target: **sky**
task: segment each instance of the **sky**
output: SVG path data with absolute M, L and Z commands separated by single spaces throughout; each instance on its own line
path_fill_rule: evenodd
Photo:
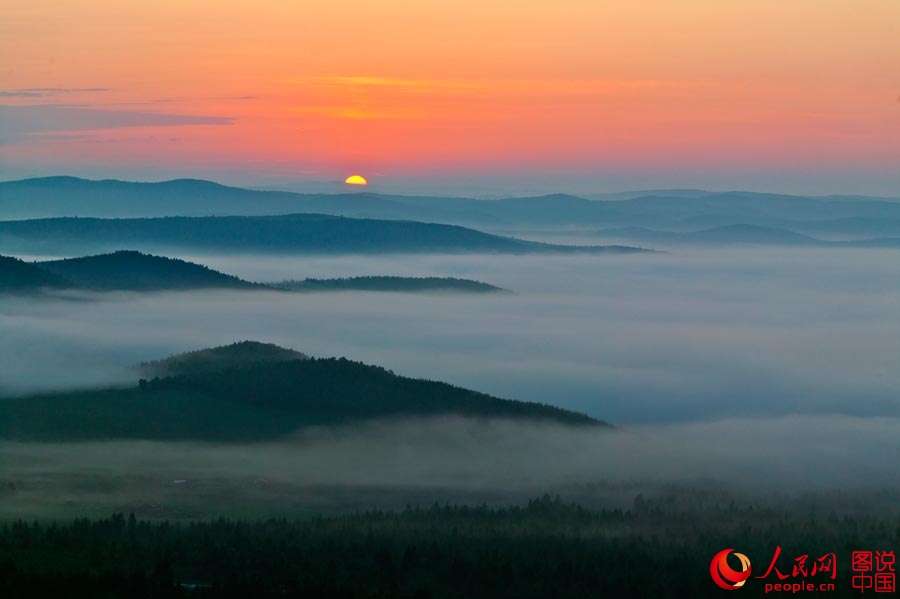
M 506 190 L 563 191 L 580 193 L 667 187 L 897 195 L 900 186 L 900 4 L 891 0 L 708 0 L 453 2 L 330 0 L 279 1 L 167 0 L 145 3 L 104 0 L 5 0 L 0 28 L 0 179 L 58 174 L 149 180 L 200 176 L 238 185 L 340 190 L 340 181 L 354 172 L 366 176 L 375 190 L 499 192 Z

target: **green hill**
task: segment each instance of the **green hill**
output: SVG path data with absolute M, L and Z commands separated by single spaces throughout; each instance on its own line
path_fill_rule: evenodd
M 177 259 L 155 256 L 134 251 L 116 251 L 115 253 L 36 263 L 41 269 L 68 280 L 80 287 L 98 290 L 132 290 L 137 291 L 218 288 L 248 289 L 263 287 L 214 270 L 201 265 Z
M 227 441 L 258 441 L 280 438 L 306 426 L 343 424 L 390 417 L 457 415 L 470 417 L 527 419 L 573 425 L 604 425 L 584 415 L 543 404 L 502 399 L 448 384 L 399 376 L 385 369 L 339 358 L 270 362 L 140 381 L 136 387 L 53 394 L 0 400 L 0 439 L 50 441 L 116 439 L 149 439 Z M 206 357 L 189 360 L 208 364 Z
M 508 290 L 478 281 L 448 277 L 410 277 L 388 276 L 364 276 L 351 278 L 288 280 L 269 285 L 284 290 L 304 292 L 321 291 L 347 291 L 351 290 L 364 291 L 399 292 L 445 292 L 468 293 L 508 293 Z
M 178 354 L 164 359 L 143 363 L 138 366 L 138 370 L 143 377 L 162 377 L 230 369 L 245 366 L 294 360 L 308 359 L 308 355 L 272 344 L 253 341 L 242 341 L 231 345 L 205 349 Z
M 0 256 L 0 293 L 5 292 L 19 293 L 20 292 L 29 293 L 48 288 L 59 288 L 72 287 L 71 283 L 58 274 L 50 272 L 32 263 L 25 262 L 16 258 L 4 256 Z

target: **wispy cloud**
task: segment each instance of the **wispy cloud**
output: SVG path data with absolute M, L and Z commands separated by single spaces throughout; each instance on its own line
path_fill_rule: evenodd
M 310 103 L 293 110 L 336 118 L 358 120 L 381 119 L 416 119 L 457 114 L 462 110 L 468 118 L 489 113 L 491 121 L 505 118 L 514 113 L 521 115 L 523 99 L 537 99 L 544 103 L 616 95 L 634 95 L 677 85 L 672 82 L 653 80 L 627 79 L 589 79 L 575 80 L 554 78 L 496 79 L 445 79 L 356 75 L 306 77 L 282 81 L 289 85 L 302 87 L 305 92 L 304 101 Z M 485 106 L 495 106 L 495 109 L 485 112 Z
M 416 108 L 396 106 L 382 106 L 374 107 L 350 105 L 311 105 L 291 108 L 293 112 L 319 115 L 336 118 L 356 120 L 397 120 L 422 119 L 430 115 L 424 110 Z
M 231 117 L 200 115 L 172 114 L 134 110 L 115 110 L 59 105 L 32 105 L 30 106 L 0 106 L 0 146 L 16 144 L 25 141 L 41 139 L 45 134 L 75 131 L 88 131 L 134 127 L 165 127 L 195 125 L 228 125 L 234 123 Z
M 49 87 L 47 88 L 25 88 L 10 90 L 0 90 L 0 97 L 25 98 L 32 98 L 49 97 L 73 93 L 97 93 L 111 91 L 111 88 L 67 88 Z
M 611 79 L 607 78 L 571 79 L 544 78 L 504 79 L 439 79 L 372 76 L 319 76 L 289 80 L 288 83 L 304 85 L 315 85 L 342 88 L 375 89 L 392 90 L 414 93 L 479 92 L 498 90 L 528 91 L 532 93 L 551 92 L 555 94 L 562 92 L 569 94 L 598 93 L 610 93 L 661 88 L 675 86 L 674 82 L 651 79 Z
M 425 93 L 455 90 L 477 89 L 480 85 L 477 81 L 445 79 L 425 79 L 370 76 L 323 76 L 294 80 L 290 82 L 311 85 L 321 85 L 337 87 L 370 88 L 387 88 L 404 91 Z

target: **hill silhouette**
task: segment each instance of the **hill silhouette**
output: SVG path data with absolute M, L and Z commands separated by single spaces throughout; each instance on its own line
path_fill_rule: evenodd
M 270 284 L 274 288 L 302 292 L 325 291 L 349 291 L 418 292 L 495 293 L 509 293 L 509 291 L 486 283 L 472 280 L 448 277 L 409 277 L 387 276 L 362 276 L 357 277 L 326 279 L 308 278 L 304 280 L 289 280 Z
M 305 359 L 249 364 L 212 371 L 201 370 L 164 378 L 142 379 L 136 387 L 73 392 L 0 400 L 0 438 L 20 440 L 41 440 L 154 439 L 228 441 L 259 441 L 280 438 L 306 426 L 344 424 L 382 418 L 448 415 L 483 418 L 511 418 L 571 425 L 606 425 L 585 415 L 542 404 L 502 399 L 444 383 L 399 376 L 385 369 L 341 358 Z
M 186 217 L 126 219 L 66 218 L 11 221 L 0 221 L 0 247 L 20 252 L 67 253 L 128 247 L 148 251 L 156 251 L 160 248 L 195 249 L 224 252 L 308 253 L 350 254 L 357 253 L 492 253 L 515 254 L 550 253 L 634 253 L 648 250 L 618 246 L 571 246 L 547 244 L 494 235 L 459 226 L 419 222 L 346 218 L 319 214 L 293 214 L 278 216 L 246 217 Z
M 132 291 L 188 290 L 203 289 L 250 289 L 299 292 L 328 291 L 372 291 L 417 292 L 435 291 L 463 293 L 510 293 L 504 289 L 478 281 L 446 277 L 418 277 L 372 276 L 326 279 L 289 280 L 268 284 L 248 282 L 233 276 L 210 269 L 205 266 L 177 259 L 156 256 L 130 250 L 120 250 L 109 254 L 40 262 L 25 262 L 16 258 L 0 256 L 0 293 L 38 293 L 47 289 L 72 288 L 99 291 L 127 290 Z
M 128 290 L 139 291 L 201 289 L 208 288 L 252 289 L 263 287 L 211 269 L 205 266 L 177 259 L 151 255 L 129 250 L 121 250 L 114 253 L 42 262 L 36 264 L 42 270 L 65 279 L 82 288 L 98 290 Z
M 222 370 L 259 364 L 307 359 L 305 354 L 273 344 L 253 341 L 242 341 L 230 345 L 198 350 L 175 355 L 159 360 L 142 363 L 137 367 L 142 376 L 153 377 L 162 377 Z
M 16 258 L 5 256 L 0 256 L 0 292 L 34 292 L 42 289 L 71 287 L 72 283 L 55 273 L 50 272 L 32 263 L 26 262 Z
M 485 200 L 461 197 L 384 194 L 370 192 L 334 194 L 242 189 L 190 178 L 154 183 L 109 180 L 91 181 L 68 176 L 0 182 L 0 218 L 13 219 L 72 216 L 89 217 L 137 217 L 292 214 L 297 213 L 317 213 L 337 216 L 449 223 L 476 227 L 559 226 L 592 227 L 644 227 L 653 229 L 686 231 L 744 223 L 768 227 L 786 228 L 813 235 L 826 226 L 830 234 L 852 238 L 900 238 L 900 203 L 899 199 L 858 196 L 808 196 L 734 191 L 714 192 L 699 190 L 653 190 L 592 194 L 590 199 L 563 194 Z

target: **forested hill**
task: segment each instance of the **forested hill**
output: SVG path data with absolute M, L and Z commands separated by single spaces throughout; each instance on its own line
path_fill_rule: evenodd
M 327 279 L 288 280 L 270 284 L 275 288 L 293 291 L 307 292 L 318 291 L 347 291 L 351 290 L 393 292 L 433 292 L 482 293 L 510 293 L 508 290 L 478 281 L 448 277 L 410 277 L 388 276 L 362 276 L 358 277 Z
M 134 388 L 86 391 L 0 400 L 0 438 L 23 440 L 167 439 L 172 440 L 255 441 L 276 439 L 311 425 L 337 425 L 382 418 L 448 415 L 483 418 L 511 418 L 571 425 L 606 425 L 587 416 L 548 405 L 502 399 L 444 383 L 399 376 L 383 368 L 339 358 L 295 360 L 143 380 Z
M 72 283 L 66 280 L 61 276 L 41 268 L 33 263 L 26 262 L 16 258 L 0 255 L 0 292 L 23 293 L 30 293 L 42 289 L 71 287 Z
M 78 287 L 100 290 L 133 290 L 138 291 L 219 288 L 258 288 L 262 286 L 211 269 L 205 266 L 181 260 L 145 254 L 135 251 L 117 251 L 109 254 L 42 262 L 35 264 L 41 269 L 72 282 Z
M 382 253 L 492 253 L 515 254 L 548 253 L 633 253 L 647 250 L 622 246 L 572 246 L 547 244 L 494 235 L 459 226 L 410 221 L 361 219 L 315 214 L 294 214 L 279 216 L 179 217 L 122 219 L 68 218 L 10 221 L 0 221 L 0 250 L 12 253 L 80 253 L 84 251 L 104 251 L 124 247 L 150 251 L 167 248 L 230 252 L 365 254 Z
M 0 256 L 0 293 L 34 294 L 51 289 L 66 288 L 99 291 L 146 291 L 212 289 L 248 289 L 297 292 L 330 291 L 439 292 L 468 293 L 512 293 L 507 290 L 479 281 L 447 277 L 362 276 L 345 278 L 290 280 L 267 284 L 249 282 L 195 263 L 131 251 L 120 250 L 109 254 L 40 262 L 25 262 L 16 258 Z
M 140 374 L 147 377 L 163 377 L 204 372 L 225 370 L 245 366 L 294 360 L 308 359 L 308 355 L 270 343 L 262 343 L 254 341 L 242 341 L 230 345 L 204 349 L 178 354 L 159 360 L 141 363 L 138 367 Z

